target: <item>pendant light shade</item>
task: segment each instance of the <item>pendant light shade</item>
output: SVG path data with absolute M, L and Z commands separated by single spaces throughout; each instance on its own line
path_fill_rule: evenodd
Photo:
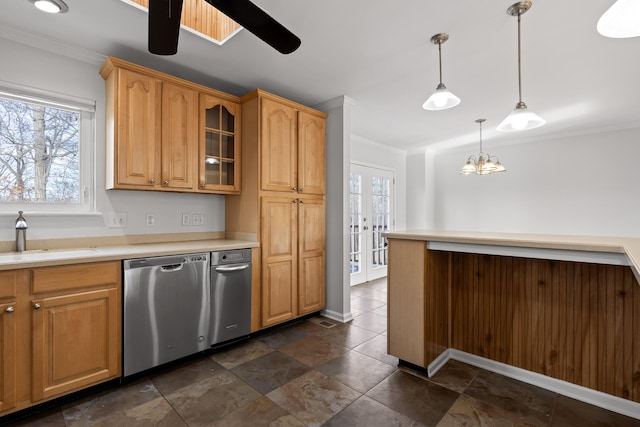
M 598 21 L 597 26 L 597 31 L 602 35 L 606 37 L 617 38 L 627 38 L 640 36 L 640 1 L 636 0 L 617 0 L 601 17 Z
M 507 13 L 512 16 L 517 16 L 518 28 L 518 73 L 519 95 L 519 101 L 516 105 L 515 109 L 503 120 L 497 128 L 498 131 L 518 131 L 531 129 L 539 127 L 545 124 L 545 120 L 535 113 L 529 110 L 526 105 L 522 100 L 521 58 L 521 15 L 528 11 L 532 4 L 530 1 L 523 1 L 514 4 L 508 8 Z
M 500 162 L 498 158 L 482 152 L 482 124 L 486 119 L 478 119 L 474 121 L 479 124 L 480 132 L 480 151 L 477 157 L 473 156 L 469 156 L 466 163 L 462 168 L 460 172 L 461 175 L 487 175 L 506 171 L 506 169 Z
M 498 131 L 517 131 L 536 128 L 543 125 L 547 122 L 534 112 L 528 110 L 527 106 L 523 102 L 517 104 L 515 109 L 501 122 L 497 128 Z
M 438 45 L 439 53 L 439 63 L 440 81 L 434 93 L 430 95 L 423 105 L 422 107 L 426 110 L 442 110 L 454 107 L 460 103 L 460 99 L 446 88 L 442 81 L 442 68 L 441 45 L 448 40 L 449 36 L 445 33 L 440 33 L 435 35 L 431 38 L 431 42 Z

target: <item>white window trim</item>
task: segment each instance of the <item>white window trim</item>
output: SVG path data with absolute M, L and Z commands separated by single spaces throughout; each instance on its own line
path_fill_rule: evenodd
M 18 210 L 22 210 L 26 214 L 96 214 L 96 200 L 95 175 L 96 161 L 95 156 L 96 134 L 95 101 L 40 89 L 23 86 L 0 80 L 0 96 L 20 101 L 32 103 L 58 108 L 76 110 L 80 115 L 80 129 L 81 137 L 79 143 L 79 156 L 80 160 L 79 169 L 80 202 L 76 205 L 36 203 L 0 203 L 0 216 L 4 216 L 9 214 L 14 215 Z

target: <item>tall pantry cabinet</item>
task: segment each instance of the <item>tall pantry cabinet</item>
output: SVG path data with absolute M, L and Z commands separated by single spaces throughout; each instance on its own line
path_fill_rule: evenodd
M 242 194 L 226 197 L 226 230 L 228 235 L 260 241 L 260 275 L 254 279 L 252 303 L 252 331 L 323 309 L 325 305 L 325 220 L 326 216 L 325 181 L 326 114 L 263 91 L 257 90 L 242 97 Z

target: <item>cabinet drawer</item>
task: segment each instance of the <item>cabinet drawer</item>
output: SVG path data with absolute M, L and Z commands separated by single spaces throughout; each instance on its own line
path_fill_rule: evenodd
M 32 270 L 32 294 L 56 291 L 100 286 L 111 285 L 119 282 L 120 274 L 120 262 L 106 262 L 104 263 L 91 263 L 39 268 Z
M 17 275 L 18 275 L 16 271 L 6 271 L 4 272 L 0 272 L 0 299 L 9 298 L 15 298 L 17 289 Z

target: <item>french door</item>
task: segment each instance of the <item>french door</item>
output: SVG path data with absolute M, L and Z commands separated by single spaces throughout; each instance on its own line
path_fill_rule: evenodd
M 350 282 L 352 286 L 382 277 L 387 276 L 388 253 L 385 239 L 381 233 L 391 230 L 393 226 L 393 197 L 394 175 L 392 171 L 366 166 L 351 164 L 350 171 Z

